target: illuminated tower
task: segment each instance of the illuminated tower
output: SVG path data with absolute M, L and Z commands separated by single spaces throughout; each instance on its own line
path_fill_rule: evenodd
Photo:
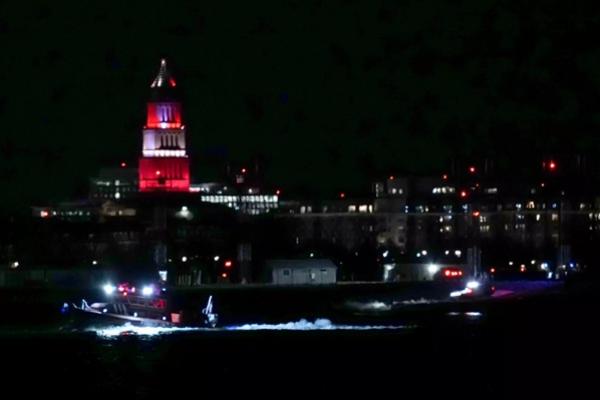
M 151 97 L 147 105 L 147 117 L 143 132 L 143 151 L 139 161 L 139 191 L 144 192 L 188 192 L 190 183 L 189 164 L 189 159 L 186 152 L 185 128 L 182 124 L 181 109 L 181 104 L 177 95 L 176 82 L 171 76 L 167 69 L 166 60 L 162 58 L 159 72 L 151 85 Z

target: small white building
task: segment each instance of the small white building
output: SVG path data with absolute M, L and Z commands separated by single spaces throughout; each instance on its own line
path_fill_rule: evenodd
M 272 283 L 280 285 L 298 285 L 321 284 L 336 284 L 337 267 L 330 259 L 288 259 L 284 260 L 280 259 L 277 260 L 269 260 L 266 262 L 267 268 L 271 273 L 272 277 Z

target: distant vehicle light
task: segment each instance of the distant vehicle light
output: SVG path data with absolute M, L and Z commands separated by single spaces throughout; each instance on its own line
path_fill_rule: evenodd
M 436 274 L 439 270 L 440 269 L 438 265 L 436 264 L 429 264 L 427 268 L 428 272 L 432 275 Z
M 451 268 L 444 268 L 443 271 L 443 276 L 447 278 L 457 278 L 462 277 L 463 273 L 461 269 L 453 267 L 449 267 Z
M 232 262 L 231 260 L 227 260 L 224 262 L 224 266 L 227 268 L 228 268 L 232 267 Z
M 496 270 L 493 266 L 492 269 L 491 267 L 489 271 L 492 275 L 493 274 L 497 271 Z

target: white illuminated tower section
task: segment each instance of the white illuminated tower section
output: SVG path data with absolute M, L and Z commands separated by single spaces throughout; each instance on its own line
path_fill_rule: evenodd
M 142 155 L 139 160 L 139 191 L 144 192 L 188 192 L 190 183 L 189 164 L 189 159 L 186 152 L 185 127 L 182 123 L 181 106 L 176 88 L 176 82 L 167 69 L 166 60 L 162 59 L 159 72 L 151 85 L 151 97 L 147 105 L 147 117 L 143 132 L 143 144 Z

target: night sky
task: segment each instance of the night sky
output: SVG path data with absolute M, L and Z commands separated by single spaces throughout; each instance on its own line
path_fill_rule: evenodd
M 600 148 L 598 137 L 600 125 L 600 12 L 564 1 L 382 1 L 156 2 L 130 0 L 117 2 L 43 2 L 5 1 L 0 4 L 0 117 L 0 177 L 3 211 L 85 195 L 89 179 L 103 166 L 116 166 L 122 159 L 135 166 L 141 147 L 141 134 L 149 85 L 157 72 L 161 56 L 166 58 L 184 93 L 184 106 L 194 182 L 216 180 L 218 168 L 227 160 L 238 162 L 258 157 L 264 160 L 268 181 L 292 194 L 307 191 L 318 195 L 365 190 L 374 175 L 392 173 L 439 173 L 452 157 L 493 156 L 505 163 L 532 155 L 582 152 L 593 154 Z

